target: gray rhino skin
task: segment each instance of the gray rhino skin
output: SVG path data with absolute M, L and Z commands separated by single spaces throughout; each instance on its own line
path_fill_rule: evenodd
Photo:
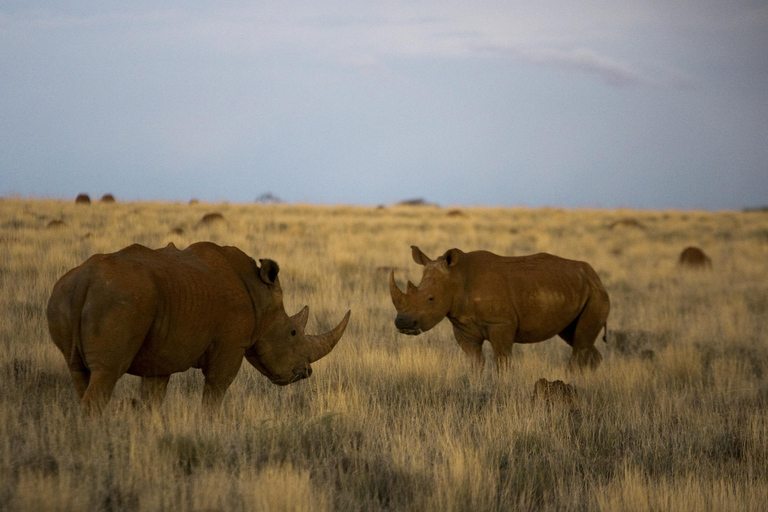
M 66 359 L 82 409 L 86 414 L 99 415 L 109 400 L 117 380 L 125 373 L 142 376 L 140 394 L 144 405 L 158 406 L 164 398 L 170 375 L 193 367 L 202 369 L 204 377 L 203 404 L 209 411 L 218 409 L 227 389 L 235 377 L 244 358 L 275 384 L 284 385 L 309 377 L 311 373 L 310 364 L 329 353 L 341 337 L 348 322 L 349 312 L 334 330 L 319 336 L 304 335 L 304 330 L 308 317 L 308 306 L 290 318 L 284 310 L 277 263 L 267 259 L 260 260 L 261 266 L 236 247 L 222 247 L 209 242 L 199 242 L 180 252 L 172 243 L 162 249 L 154 250 L 135 244 L 111 254 L 97 254 L 64 275 L 54 286 L 47 307 L 49 334 Z
M 486 251 L 464 252 L 453 248 L 433 261 L 415 246 L 411 246 L 414 262 L 425 267 L 420 285 L 416 287 L 409 280 L 405 294 L 398 287 L 392 270 L 389 281 L 391 297 L 397 311 L 395 325 L 401 333 L 416 335 L 432 328 L 446 316 L 452 323 L 455 337 L 463 351 L 479 366 L 483 366 L 482 344 L 487 339 L 492 346 L 497 367 L 506 364 L 514 343 L 536 343 L 558 335 L 573 347 L 569 367 L 596 367 L 603 358 L 593 345 L 601 329 L 605 328 L 610 308 L 609 297 L 598 276 L 589 264 L 543 253 L 519 257 L 503 257 Z

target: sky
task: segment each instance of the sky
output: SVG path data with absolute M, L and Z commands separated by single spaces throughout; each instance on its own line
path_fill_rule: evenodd
M 0 196 L 72 198 L 82 191 L 97 197 L 110 192 L 119 200 L 218 201 L 249 203 L 268 193 L 290 203 L 379 205 L 418 197 L 445 206 L 499 206 L 721 210 L 768 205 L 768 3 L 764 0 L 629 0 L 625 2 L 556 0 L 516 1 L 400 1 L 168 2 L 71 0 L 67 2 L 4 0 L 0 5 Z

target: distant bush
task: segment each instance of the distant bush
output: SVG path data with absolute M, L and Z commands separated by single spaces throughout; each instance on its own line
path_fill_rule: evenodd
M 414 199 L 409 199 L 398 202 L 397 204 L 403 206 L 438 206 L 437 204 L 428 202 L 423 198 L 412 198 Z
M 276 196 L 271 193 L 267 192 L 258 196 L 255 200 L 255 202 L 263 204 L 280 204 L 283 202 L 280 198 Z

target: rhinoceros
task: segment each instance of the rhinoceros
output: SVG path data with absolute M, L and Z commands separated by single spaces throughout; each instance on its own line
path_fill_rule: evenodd
M 464 252 L 454 248 L 433 261 L 416 246 L 411 246 L 413 260 L 424 267 L 421 283 L 418 287 L 408 281 L 406 294 L 400 290 L 395 281 L 394 269 L 390 273 L 389 282 L 391 297 L 397 312 L 395 326 L 403 334 L 416 335 L 431 329 L 446 316 L 452 324 L 455 337 L 462 350 L 482 368 L 483 363 L 482 344 L 486 339 L 491 343 L 497 367 L 505 366 L 514 343 L 531 343 L 543 341 L 558 335 L 573 348 L 569 367 L 596 367 L 603 358 L 593 344 L 601 330 L 605 327 L 610 307 L 608 295 L 597 274 L 589 264 L 544 253 L 517 257 L 504 257 L 485 251 Z
M 99 415 L 109 400 L 116 382 L 125 373 L 141 376 L 140 394 L 143 404 L 154 407 L 163 401 L 170 375 L 193 367 L 202 369 L 204 377 L 203 404 L 210 412 L 219 409 L 223 396 L 238 372 L 244 358 L 276 385 L 286 385 L 311 376 L 311 363 L 330 353 L 342 335 L 351 316 L 348 311 L 338 326 L 323 335 L 305 335 L 304 330 L 308 317 L 308 306 L 290 318 L 284 310 L 277 263 L 268 259 L 259 260 L 261 266 L 236 247 L 222 247 L 210 242 L 198 242 L 181 251 L 172 244 L 156 251 L 135 243 L 115 253 L 94 255 L 59 279 L 53 288 L 46 312 L 50 335 L 66 359 L 81 406 L 86 414 Z

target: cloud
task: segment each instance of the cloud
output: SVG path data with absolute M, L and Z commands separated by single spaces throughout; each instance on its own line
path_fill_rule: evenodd
M 621 10 L 611 13 L 598 12 L 600 23 L 592 22 L 593 11 L 569 11 L 556 18 L 548 17 L 545 10 L 485 5 L 470 11 L 455 5 L 438 9 L 433 5 L 401 4 L 394 8 L 345 5 L 326 8 L 310 6 L 263 7 L 239 6 L 204 12 L 151 8 L 79 15 L 51 10 L 32 10 L 0 19 L 0 27 L 14 26 L 23 33 L 24 25 L 36 32 L 57 29 L 62 32 L 92 29 L 152 50 L 165 46 L 186 51 L 246 55 L 304 55 L 319 62 L 346 67 L 369 67 L 382 65 L 390 57 L 421 58 L 466 58 L 491 59 L 506 56 L 518 61 L 584 73 L 611 87 L 650 86 L 679 86 L 693 82 L 686 73 L 665 62 L 645 69 L 635 62 L 606 55 L 601 47 L 620 53 L 625 46 L 620 35 L 627 22 Z
M 593 50 L 585 48 L 577 48 L 570 50 L 563 50 L 542 48 L 534 49 L 511 49 L 512 55 L 524 61 L 582 72 L 598 77 L 604 84 L 615 87 L 621 87 L 650 85 L 653 81 L 652 79 L 628 63 L 607 57 Z
M 244 52 L 287 51 L 307 55 L 320 61 L 342 66 L 365 67 L 381 65 L 390 57 L 466 59 L 491 59 L 506 56 L 518 61 L 567 70 L 588 75 L 611 87 L 686 87 L 694 81 L 691 75 L 669 63 L 642 65 L 629 59 L 610 56 L 599 48 L 609 48 L 619 54 L 633 45 L 622 39 L 622 29 L 606 30 L 586 26 L 580 17 L 574 16 L 571 24 L 561 21 L 562 30 L 558 31 L 548 26 L 540 15 L 521 19 L 506 11 L 464 12 L 460 10 L 442 10 L 439 16 L 408 8 L 395 12 L 360 13 L 334 18 L 324 13 L 310 12 L 296 17 L 291 13 L 266 17 L 250 9 L 218 13 L 221 18 L 189 20 L 192 36 L 202 38 L 205 44 L 229 51 Z

